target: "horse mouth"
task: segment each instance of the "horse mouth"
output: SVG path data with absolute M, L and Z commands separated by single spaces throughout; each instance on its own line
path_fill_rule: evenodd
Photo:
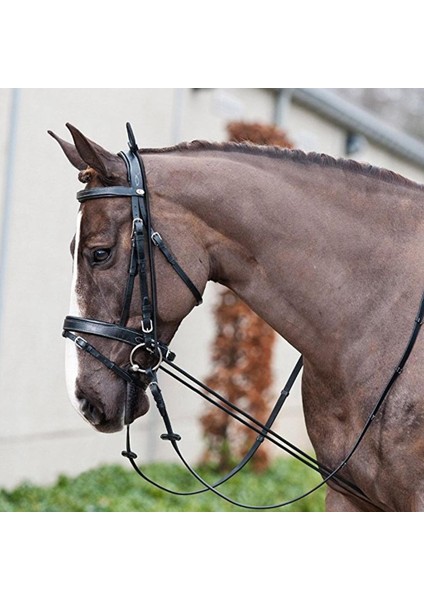
M 130 424 L 147 413 L 150 406 L 150 402 L 146 392 L 147 385 L 143 381 L 141 386 L 133 386 L 129 384 L 125 387 L 121 387 L 118 398 L 107 397 L 101 401 L 97 398 L 95 394 L 83 394 L 80 387 L 76 395 L 78 400 L 78 411 L 84 419 L 97 431 L 103 433 L 116 433 L 122 430 L 125 426 Z

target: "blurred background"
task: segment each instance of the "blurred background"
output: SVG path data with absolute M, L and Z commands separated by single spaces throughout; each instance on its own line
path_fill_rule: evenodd
M 25 481 L 41 484 L 52 483 L 60 474 L 75 475 L 106 462 L 123 464 L 124 433 L 106 435 L 95 432 L 78 416 L 67 399 L 64 372 L 65 343 L 61 336 L 62 321 L 68 312 L 72 265 L 69 250 L 78 208 L 75 193 L 81 186 L 73 169 L 56 143 L 47 133 L 48 129 L 71 141 L 65 123 L 70 122 L 95 141 L 114 153 L 126 148 L 125 121 L 131 121 L 140 147 L 166 146 L 195 139 L 222 141 L 229 139 L 229 123 L 276 127 L 294 147 L 376 164 L 423 183 L 424 177 L 424 89 L 225 88 L 91 89 L 2 89 L 0 96 L 0 487 L 9 489 Z M 208 284 L 204 304 L 192 312 L 181 327 L 172 345 L 181 366 L 203 381 L 213 376 L 213 351 L 217 328 L 216 309 L 223 293 L 219 285 Z M 182 450 L 195 463 L 205 455 L 204 402 L 162 375 L 161 384 L 176 431 L 183 436 Z M 153 409 L 134 426 L 133 445 L 143 463 L 174 460 L 168 445 L 160 439 L 163 427 Z M 268 393 L 275 399 L 297 359 L 297 352 L 279 338 L 269 359 L 271 374 Z M 298 382 L 277 429 L 291 441 L 310 449 L 303 421 Z

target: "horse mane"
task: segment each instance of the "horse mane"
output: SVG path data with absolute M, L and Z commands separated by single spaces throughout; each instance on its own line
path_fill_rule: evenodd
M 140 153 L 182 153 L 198 151 L 207 151 L 230 152 L 261 156 L 267 156 L 273 158 L 287 160 L 306 165 L 316 165 L 336 168 L 361 175 L 373 177 L 385 182 L 422 189 L 424 185 L 413 181 L 399 174 L 387 169 L 345 158 L 335 158 L 327 154 L 314 152 L 305 152 L 299 149 L 291 149 L 274 146 L 261 146 L 246 142 L 228 142 L 218 143 L 199 140 L 195 140 L 191 142 L 184 142 L 171 147 L 142 149 Z

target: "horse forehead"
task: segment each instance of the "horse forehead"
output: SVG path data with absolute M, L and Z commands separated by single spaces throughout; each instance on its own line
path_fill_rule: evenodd
M 125 206 L 113 199 L 102 199 L 102 201 L 93 200 L 86 203 L 82 208 L 81 233 L 81 237 L 85 242 L 90 237 L 106 235 L 116 231 L 118 227 L 121 223 L 129 218 L 125 210 Z

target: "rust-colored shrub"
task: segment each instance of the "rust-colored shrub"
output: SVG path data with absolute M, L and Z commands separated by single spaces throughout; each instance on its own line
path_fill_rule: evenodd
M 215 313 L 217 331 L 212 350 L 212 372 L 205 383 L 230 401 L 246 411 L 259 421 L 264 422 L 267 418 L 270 411 L 270 390 L 272 383 L 272 355 L 275 342 L 275 333 L 270 327 L 229 290 L 224 290 L 221 294 Z M 201 422 L 207 446 L 204 458 L 216 462 L 220 468 L 227 469 L 240 460 L 254 442 L 257 434 L 215 407 L 210 406 L 201 418 Z M 265 125 L 257 123 L 231 122 L 227 127 L 230 141 L 241 142 L 246 141 L 260 145 L 277 145 L 283 147 L 292 147 L 291 143 L 284 132 L 272 125 Z M 262 444 L 251 462 L 258 471 L 267 467 L 269 463 L 269 452 L 266 444 Z
M 292 148 L 293 144 L 287 136 L 286 133 L 276 126 L 257 123 L 232 122 L 227 125 L 227 130 L 229 134 L 229 141 L 238 142 L 250 142 L 259 145 L 266 145 Z

